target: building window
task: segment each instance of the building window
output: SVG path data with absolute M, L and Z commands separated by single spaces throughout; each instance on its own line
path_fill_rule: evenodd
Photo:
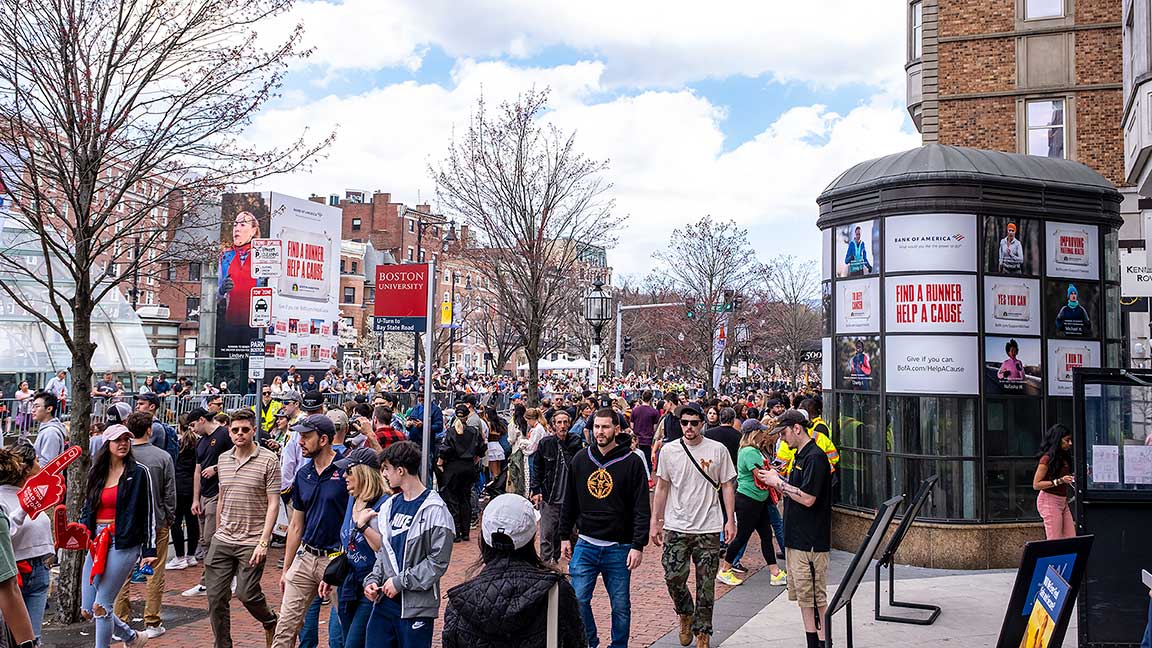
M 155 305 L 155 294 L 151 291 L 147 291 L 145 294 L 145 303 L 148 305 Z
M 183 364 L 187 366 L 196 364 L 196 356 L 197 338 L 193 337 L 189 337 L 184 340 Z
M 910 56 L 911 60 L 918 60 L 922 58 L 923 48 L 922 2 L 915 2 L 910 5 L 911 12 L 910 47 Z
M 1027 138 L 1026 154 L 1054 158 L 1066 158 L 1065 103 L 1063 99 L 1045 99 L 1026 102 Z
M 188 265 L 189 277 L 189 281 L 201 281 L 201 264 L 198 262 L 193 262 Z
M 199 297 L 186 297 L 186 320 L 196 321 L 199 320 L 201 301 Z
M 366 286 L 364 290 L 365 290 L 365 302 L 374 302 L 375 292 L 375 288 L 370 286 Z
M 425 260 L 426 255 L 425 250 L 421 249 L 419 253 L 419 260 L 422 264 Z
M 357 274 L 358 272 L 358 262 L 354 260 L 352 261 L 351 262 L 351 273 L 353 274 Z
M 412 247 L 408 247 L 407 250 L 407 260 L 409 261 L 413 261 L 414 259 L 414 250 Z
M 346 271 L 346 263 L 344 259 L 340 259 L 340 273 L 345 275 Z
M 1025 12 L 1025 20 L 1030 20 L 1062 17 L 1064 14 L 1064 0 L 1024 0 Z
M 162 273 L 165 279 L 166 280 L 171 281 L 175 279 L 175 275 L 173 267 L 171 263 L 163 263 L 162 266 Z
M 351 221 L 351 227 L 352 231 L 360 231 L 362 222 L 360 218 L 353 218 Z
M 408 223 L 408 230 L 410 233 L 415 231 L 415 221 L 409 218 Z
M 350 286 L 343 288 L 343 298 L 342 303 L 349 304 L 355 304 L 355 288 Z

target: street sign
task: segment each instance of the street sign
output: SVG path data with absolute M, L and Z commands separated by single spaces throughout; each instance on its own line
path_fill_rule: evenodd
M 601 353 L 601 347 L 597 344 L 593 344 L 590 349 L 589 358 L 591 365 L 589 380 L 589 389 L 594 392 L 598 391 L 599 381 L 599 376 Z
M 282 264 L 282 247 L 280 239 L 253 239 L 251 244 L 252 256 L 251 270 L 253 278 L 274 278 L 280 276 Z
M 801 362 L 807 362 L 811 363 L 822 362 L 823 354 L 822 350 L 807 350 L 801 352 L 800 358 Z
M 271 317 L 273 297 L 273 287 L 252 287 L 250 294 L 250 317 L 249 326 L 257 328 L 264 328 L 271 325 Z
M 248 374 L 248 378 L 252 380 L 258 380 L 263 377 L 265 370 L 265 357 L 261 352 L 261 355 L 253 355 L 249 356 Z
M 407 264 L 399 265 L 377 265 L 375 276 L 374 330 L 378 332 L 424 332 L 427 327 L 429 314 L 428 295 L 430 277 L 428 264 Z
M 395 332 L 412 333 L 423 333 L 426 327 L 427 322 L 427 318 L 423 317 L 382 317 L 378 316 L 373 318 L 373 330 L 378 333 L 391 333 Z

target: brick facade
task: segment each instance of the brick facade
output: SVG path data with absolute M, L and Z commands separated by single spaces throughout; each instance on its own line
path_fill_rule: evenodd
M 988 39 L 941 43 L 939 49 L 939 91 L 942 96 L 962 94 L 1009 91 L 1016 89 L 1016 52 L 1013 38 L 1003 39 Z
M 1001 32 L 1010 32 L 1014 29 L 1015 17 L 1015 0 L 939 0 L 939 34 L 941 38 L 955 36 L 968 36 Z
M 962 146 L 1010 152 L 1015 152 L 1017 145 L 1015 130 L 1015 100 L 1010 97 L 940 101 L 939 109 L 941 143 L 951 145 Z
M 1123 136 L 1119 119 L 1122 109 L 1122 95 L 1120 91 L 1105 90 L 1093 92 L 1082 92 L 1077 94 L 1076 107 L 1077 126 L 1075 134 L 1078 160 L 1096 170 L 1118 186 L 1124 184 Z

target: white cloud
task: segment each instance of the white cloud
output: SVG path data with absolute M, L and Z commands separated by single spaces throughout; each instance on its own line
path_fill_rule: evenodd
M 779 81 L 800 81 L 822 86 L 858 83 L 881 85 L 901 76 L 905 47 L 905 3 L 846 0 L 783 3 L 758 0 L 718 0 L 708 3 L 668 2 L 664 0 L 588 0 L 580 3 L 561 0 L 347 0 L 340 3 L 318 0 L 299 3 L 288 20 L 304 23 L 306 43 L 317 48 L 309 62 L 334 69 L 371 70 L 388 67 L 418 68 L 429 46 L 439 46 L 454 57 L 481 58 L 501 57 L 526 58 L 552 47 L 566 47 L 594 55 L 606 63 L 605 85 L 675 86 L 700 79 L 766 75 Z
M 585 62 L 551 68 L 516 68 L 504 63 L 461 61 L 453 71 L 453 88 L 408 82 L 349 97 L 330 96 L 309 104 L 261 113 L 247 137 L 280 143 L 307 126 L 323 132 L 339 123 L 339 139 L 311 172 L 274 179 L 261 187 L 298 195 L 338 192 L 346 188 L 380 189 L 409 204 L 435 196 L 426 166 L 441 157 L 454 128 L 463 129 L 480 91 L 495 103 L 532 85 L 553 87 L 551 119 L 563 128 L 576 131 L 579 148 L 591 156 L 609 158 L 618 214 L 629 216 L 618 247 L 608 255 L 618 273 L 645 273 L 652 265 L 651 252 L 666 242 L 672 229 L 709 213 L 718 218 L 731 218 L 748 228 L 762 261 L 784 252 L 814 258 L 819 252 L 815 198 L 836 175 L 857 161 L 919 145 L 919 136 L 904 131 L 905 115 L 902 98 L 881 92 L 841 116 L 821 106 L 797 106 L 785 112 L 753 139 L 726 153 L 720 124 L 725 110 L 691 91 L 649 91 L 636 96 L 596 101 L 607 71 L 601 63 Z

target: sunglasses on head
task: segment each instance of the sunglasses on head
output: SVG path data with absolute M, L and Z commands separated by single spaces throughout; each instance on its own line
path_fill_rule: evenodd
M 685 427 L 690 426 L 696 426 L 701 425 L 703 421 L 700 419 L 684 419 L 680 419 L 680 424 Z

